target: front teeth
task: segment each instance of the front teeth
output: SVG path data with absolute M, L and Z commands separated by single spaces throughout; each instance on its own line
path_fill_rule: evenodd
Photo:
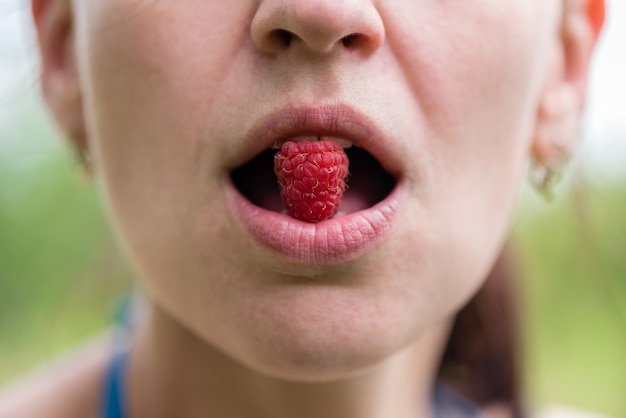
M 285 142 L 290 141 L 298 142 L 302 142 L 306 141 L 315 142 L 324 139 L 329 139 L 334 141 L 344 149 L 350 148 L 354 145 L 353 142 L 347 139 L 338 137 L 316 136 L 301 136 L 285 139 L 275 141 L 272 146 L 272 149 L 281 149 Z
M 343 148 L 346 149 L 350 148 L 354 145 L 353 142 L 347 139 L 343 138 L 329 138 L 333 140 L 339 145 Z

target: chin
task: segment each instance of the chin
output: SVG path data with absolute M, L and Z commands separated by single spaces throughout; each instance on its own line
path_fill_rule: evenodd
M 256 343 L 252 345 L 256 348 L 249 351 L 239 361 L 252 370 L 266 376 L 287 381 L 309 383 L 319 383 L 335 381 L 354 377 L 365 373 L 375 368 L 403 348 L 400 344 L 395 344 L 390 341 L 384 341 L 386 337 L 375 339 L 366 335 L 353 335 L 349 338 L 333 335 L 301 335 L 288 337 L 283 334 L 274 339 L 270 336 L 263 336 L 267 339 L 263 345 Z
M 280 290 L 280 299 L 268 299 L 258 298 L 239 312 L 246 312 L 245 317 L 239 317 L 234 327 L 237 331 L 230 341 L 237 349 L 227 351 L 235 354 L 235 359 L 249 368 L 264 375 L 284 380 L 306 382 L 326 382 L 355 376 L 372 370 L 411 344 L 419 341 L 420 335 L 425 333 L 431 321 L 421 320 L 398 304 L 379 299 L 377 303 L 361 295 L 356 295 L 345 289 L 331 289 L 325 288 L 304 289 L 295 287 Z

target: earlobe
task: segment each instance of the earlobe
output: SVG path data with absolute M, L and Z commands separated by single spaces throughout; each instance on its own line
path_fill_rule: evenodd
M 539 103 L 535 135 L 532 145 L 532 155 L 535 163 L 550 169 L 562 164 L 568 158 L 577 141 L 580 121 L 585 102 L 589 64 L 594 46 L 601 30 L 604 19 L 604 0 L 572 0 L 567 2 L 563 12 L 561 34 L 559 41 L 560 56 L 553 75 L 549 77 Z
M 76 54 L 74 42 L 74 28 L 71 0 L 32 0 L 32 14 L 36 29 L 39 46 L 41 66 L 41 84 L 44 97 L 55 120 L 61 129 L 70 139 L 80 159 L 86 155 L 87 147 L 87 142 L 81 92 L 76 63 Z
M 533 157 L 536 163 L 549 168 L 555 168 L 563 164 L 570 156 L 578 135 L 580 113 L 579 100 L 575 89 L 565 83 L 559 86 L 555 86 L 545 92 L 540 104 L 537 117 L 538 121 L 535 132 L 532 151 Z

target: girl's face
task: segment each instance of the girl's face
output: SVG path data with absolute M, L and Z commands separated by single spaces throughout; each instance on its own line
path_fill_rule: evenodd
M 454 1 L 412 0 L 241 0 L 235 1 L 74 0 L 76 56 L 89 146 L 115 226 L 151 298 L 193 332 L 242 363 L 270 375 L 303 380 L 325 379 L 364 370 L 419 339 L 427 330 L 449 318 L 480 285 L 501 248 L 535 133 L 539 104 L 552 77 L 557 52 L 560 5 L 557 1 L 499 0 Z M 263 158 L 276 141 L 310 134 L 352 140 L 352 175 L 343 213 L 329 221 L 309 225 L 280 214 L 271 158 Z

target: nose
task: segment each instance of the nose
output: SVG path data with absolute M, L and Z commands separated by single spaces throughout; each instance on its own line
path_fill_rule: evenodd
M 371 0 L 262 0 L 254 16 L 251 26 L 251 37 L 256 48 L 265 55 L 277 55 L 289 49 L 301 49 L 310 54 L 319 55 L 329 54 L 339 49 L 357 51 L 367 55 L 379 48 L 384 43 L 385 31 L 381 17 Z

